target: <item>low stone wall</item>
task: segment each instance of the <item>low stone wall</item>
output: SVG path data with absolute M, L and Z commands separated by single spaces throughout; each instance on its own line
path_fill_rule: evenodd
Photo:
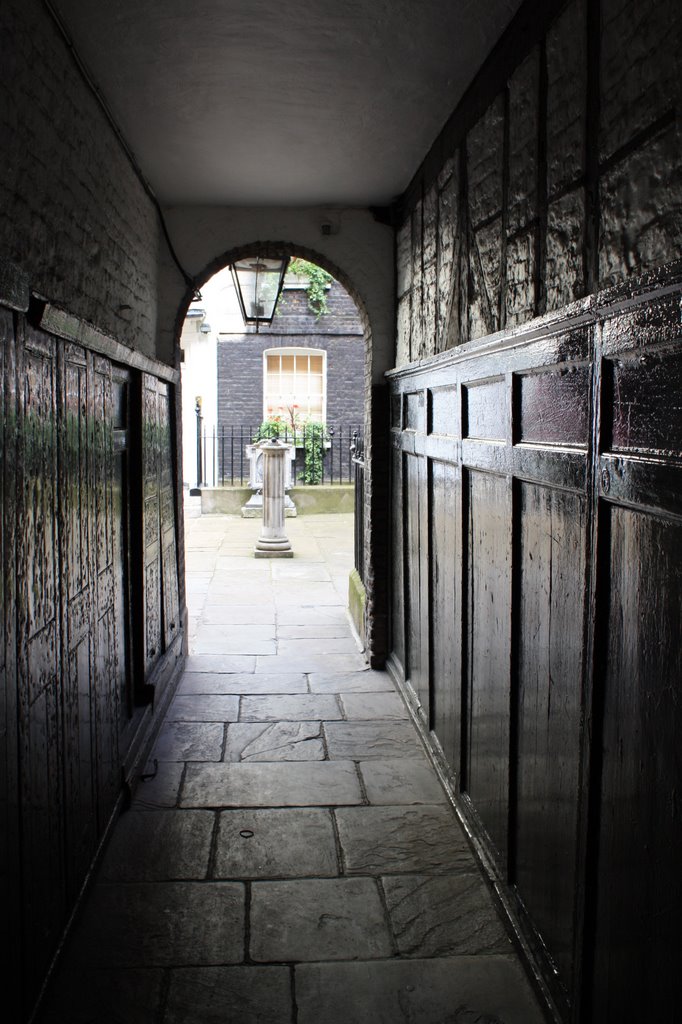
M 354 512 L 354 484 L 303 486 L 291 488 L 289 492 L 299 515 Z M 202 488 L 201 497 L 201 514 L 227 514 L 238 515 L 253 493 L 249 487 Z

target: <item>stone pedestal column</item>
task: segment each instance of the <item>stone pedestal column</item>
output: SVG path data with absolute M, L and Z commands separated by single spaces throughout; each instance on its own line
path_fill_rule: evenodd
M 260 443 L 260 447 L 263 453 L 263 519 L 261 533 L 254 552 L 255 558 L 293 557 L 293 551 L 284 530 L 285 514 L 285 468 L 290 446 L 276 439 Z

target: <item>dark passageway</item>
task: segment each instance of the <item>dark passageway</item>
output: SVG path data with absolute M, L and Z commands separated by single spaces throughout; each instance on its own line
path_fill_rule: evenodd
M 355 1024 L 371 1020 L 391 1024 L 404 1013 L 425 1021 L 482 1018 L 512 1024 L 541 1024 L 543 1018 L 458 822 L 387 672 L 368 671 L 346 614 L 348 577 L 352 564 L 352 515 L 312 515 L 286 521 L 295 559 L 257 561 L 251 556 L 260 524 L 236 517 L 206 516 L 187 520 L 187 562 L 190 656 L 147 766 L 150 777 L 138 785 L 131 808 L 116 824 L 102 865 L 40 1019 L 43 1024 L 121 1021 L 207 1022 L 252 1021 Z
M 190 1020 L 203 992 L 247 1000 L 252 970 L 267 971 L 276 1004 L 303 1022 L 335 991 L 323 978 L 349 977 L 358 1021 L 379 1011 L 413 1024 L 516 1017 L 509 1004 L 484 1007 L 459 971 L 482 898 L 493 893 L 500 916 L 484 927 L 471 964 L 503 962 L 554 1024 L 671 1020 L 680 1001 L 680 757 L 681 469 L 682 13 L 676 0 L 394 0 L 390 3 L 250 0 L 118 0 L 5 0 L 0 9 L 0 504 L 2 508 L 0 690 L 0 853 L 2 958 L 21 1024 L 47 1013 L 69 959 L 98 904 L 113 903 L 97 923 L 124 937 L 103 955 L 100 1018 L 116 993 L 147 1020 Z M 285 635 L 325 618 L 313 597 L 310 621 L 279 620 L 277 574 L 271 568 L 273 622 L 203 623 L 224 654 L 192 654 L 192 546 L 184 543 L 180 329 L 199 287 L 237 259 L 297 254 L 330 271 L 358 304 L 364 337 L 364 448 L 352 604 L 364 654 L 348 649 L 349 637 Z M 222 840 L 254 795 L 237 777 L 272 780 L 259 794 L 262 828 L 299 818 L 321 838 L 306 845 L 327 861 L 284 868 L 294 840 L 278 841 L 283 867 L 234 869 Z M 310 760 L 243 763 L 241 740 L 262 732 L 261 714 L 305 743 Z M 305 890 L 328 908 L 315 920 L 340 943 L 314 944 L 282 895 Z M 142 893 L 159 901 L 154 961 L 144 961 L 136 918 Z M 210 570 L 222 595 L 249 589 L 230 552 Z M 306 643 L 306 668 L 259 671 L 258 662 Z M 248 668 L 196 672 L 189 657 L 249 657 Z M 375 755 L 361 742 L 380 726 L 397 735 Z M 300 806 L 281 807 L 284 781 L 304 780 Z M 191 900 L 207 928 L 224 952 L 200 946 Z M 231 691 L 230 675 L 258 679 L 259 692 Z M 434 857 L 409 859 L 428 833 Z M 300 517 L 301 545 L 322 540 Z M 258 654 L 228 652 L 241 641 L 264 645 Z M 160 776 L 143 782 L 156 743 Z M 199 958 L 180 967 L 170 941 Z M 313 803 L 305 795 L 315 776 L 325 780 Z M 428 913 L 443 910 L 427 942 Z

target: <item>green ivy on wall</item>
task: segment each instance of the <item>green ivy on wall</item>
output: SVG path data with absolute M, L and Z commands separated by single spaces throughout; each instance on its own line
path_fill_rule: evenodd
M 288 272 L 297 276 L 308 278 L 307 292 L 308 306 L 318 319 L 323 315 L 329 313 L 326 295 L 327 288 L 334 279 L 327 271 L 317 265 L 297 257 L 293 257 L 289 263 Z

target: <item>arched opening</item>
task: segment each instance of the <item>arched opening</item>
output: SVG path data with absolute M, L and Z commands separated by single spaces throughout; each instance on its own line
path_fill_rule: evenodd
M 256 243 L 230 251 L 210 264 L 196 280 L 197 287 L 186 294 L 177 327 L 182 369 L 182 438 L 181 471 L 188 518 L 201 514 L 260 515 L 262 481 L 255 467 L 255 443 L 276 434 L 292 446 L 286 514 L 346 514 L 351 576 L 350 600 L 355 628 L 363 641 L 366 635 L 365 545 L 363 512 L 370 477 L 364 473 L 364 429 L 371 420 L 371 391 L 367 385 L 372 358 L 372 335 L 365 305 L 343 271 L 319 254 L 292 244 Z M 289 259 L 289 266 L 272 324 L 258 329 L 244 324 L 229 266 L 253 254 Z

